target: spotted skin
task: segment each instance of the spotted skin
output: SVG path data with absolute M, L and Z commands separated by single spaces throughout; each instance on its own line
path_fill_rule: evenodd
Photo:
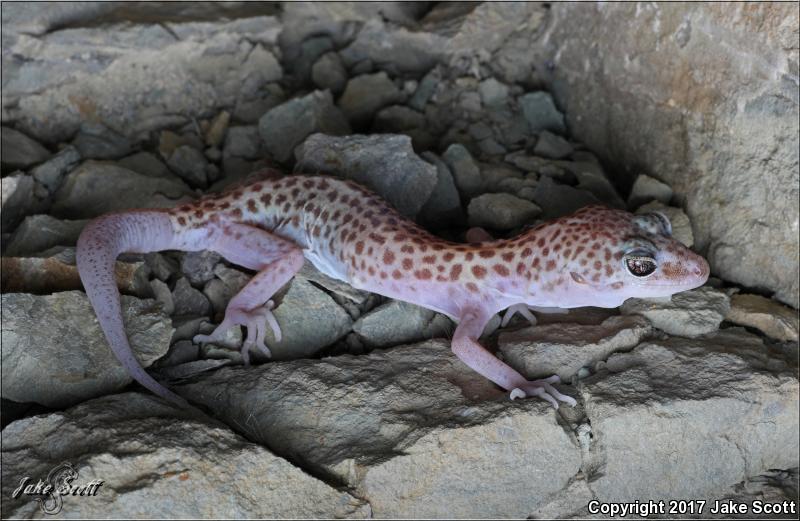
M 510 392 L 512 397 L 540 396 L 557 407 L 559 402 L 576 403 L 553 388 L 554 378 L 530 382 L 476 342 L 491 317 L 503 309 L 519 310 L 528 306 L 562 308 L 585 306 L 616 307 L 629 297 L 665 296 L 702 285 L 710 274 L 706 261 L 670 237 L 669 221 L 660 214 L 635 215 L 595 205 L 528 230 L 513 238 L 466 244 L 449 242 L 433 235 L 402 216 L 377 195 L 353 182 L 329 177 L 298 175 L 263 179 L 165 211 L 143 211 L 114 214 L 136 231 L 136 215 L 158 220 L 160 229 L 170 228 L 150 249 L 215 250 L 231 261 L 260 272 L 229 304 L 224 321 L 213 334 L 196 338 L 200 341 L 220 340 L 227 329 L 240 323 L 249 329 L 243 353 L 254 347 L 268 353 L 264 340 L 265 321 L 280 335 L 269 298 L 300 269 L 304 256 L 322 272 L 358 288 L 419 305 L 443 313 L 459 323 L 452 341 L 453 352 L 470 367 Z M 103 224 L 105 216 L 88 225 L 78 244 L 78 265 L 86 290 L 99 283 L 94 259 L 132 250 L 122 237 L 110 253 L 98 245 L 108 234 Z M 625 266 L 631 251 L 648 254 L 659 267 L 647 277 L 633 276 Z M 120 341 L 120 332 L 114 330 L 111 346 L 135 378 L 138 374 Z M 90 298 L 97 311 L 114 295 L 109 288 L 102 298 Z M 169 391 L 148 381 L 148 388 L 165 397 Z

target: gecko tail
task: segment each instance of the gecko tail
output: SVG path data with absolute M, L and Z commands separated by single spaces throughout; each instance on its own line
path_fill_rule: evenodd
M 131 211 L 101 216 L 89 222 L 78 239 L 76 253 L 77 266 L 82 283 L 104 333 L 116 357 L 135 380 L 154 393 L 182 407 L 188 407 L 186 400 L 162 386 L 146 372 L 134 355 L 125 332 L 119 291 L 114 276 L 114 267 L 117 256 L 122 253 L 145 253 L 180 247 L 178 234 L 173 229 L 168 214 L 162 211 Z

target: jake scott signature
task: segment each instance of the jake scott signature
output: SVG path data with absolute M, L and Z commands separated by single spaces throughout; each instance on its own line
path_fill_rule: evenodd
M 50 515 L 58 514 L 63 507 L 63 496 L 96 496 L 105 481 L 96 479 L 84 484 L 77 484 L 78 472 L 70 463 L 62 463 L 51 470 L 45 480 L 39 479 L 35 484 L 31 478 L 26 476 L 21 479 L 19 485 L 12 494 L 12 498 L 16 499 L 22 495 L 30 496 L 36 501 L 40 503 L 40 507 L 43 513 Z

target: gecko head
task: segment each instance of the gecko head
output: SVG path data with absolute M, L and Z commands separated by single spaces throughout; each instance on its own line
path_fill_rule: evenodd
M 577 242 L 585 246 L 579 254 L 565 261 L 574 290 L 595 294 L 598 301 L 614 306 L 631 297 L 661 297 L 698 287 L 705 283 L 709 275 L 709 265 L 703 258 L 672 237 L 671 223 L 666 216 L 658 212 L 635 215 L 619 210 L 594 206 L 581 210 L 569 217 L 580 231 Z

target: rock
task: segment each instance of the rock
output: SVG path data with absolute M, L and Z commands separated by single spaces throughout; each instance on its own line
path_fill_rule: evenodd
M 469 225 L 484 227 L 496 230 L 510 230 L 527 224 L 541 213 L 541 208 L 531 202 L 506 193 L 496 193 L 492 194 L 486 194 L 473 198 L 470 202 L 468 208 Z
M 729 491 L 731 486 L 771 469 L 797 467 L 798 380 L 784 361 L 771 357 L 761 340 L 739 328 L 731 328 L 698 339 L 672 338 L 646 341 L 631 352 L 612 354 L 601 373 L 580 381 L 579 387 L 586 400 L 586 414 L 591 423 L 592 437 L 586 455 L 591 454 L 597 471 L 588 477 L 596 498 L 601 501 L 631 501 L 638 497 L 681 498 L 690 493 L 692 498 L 712 500 Z
M 284 162 L 291 158 L 295 147 L 300 144 L 311 134 L 317 132 L 336 136 L 350 133 L 350 127 L 345 116 L 340 109 L 334 106 L 331 94 L 327 91 L 316 91 L 306 96 L 288 101 L 270 110 L 259 121 L 259 132 L 269 153 L 279 161 Z
M 441 159 L 431 152 L 424 152 L 421 157 L 435 166 L 437 174 L 437 181 L 432 193 L 421 209 L 420 218 L 427 224 L 433 227 L 442 228 L 463 223 L 464 215 L 459 195 L 452 174 L 446 164 Z
M 360 338 L 367 347 L 386 347 L 438 337 L 451 335 L 454 328 L 452 322 L 445 317 L 435 312 L 416 305 L 395 300 L 391 300 L 367 313 L 354 323 L 352 329 Z
M 471 137 L 478 141 L 492 137 L 493 133 L 492 129 L 487 124 L 481 121 L 469 125 L 468 131 Z
M 207 359 L 197 360 L 169 366 L 157 369 L 158 375 L 170 381 L 170 382 L 189 378 L 201 373 L 215 370 L 218 368 L 233 364 L 233 360 L 222 358 L 223 359 L 208 358 Z
M 71 146 L 67 146 L 54 156 L 48 160 L 32 169 L 31 174 L 33 178 L 46 188 L 51 193 L 55 192 L 61 184 L 65 175 L 81 160 L 81 155 L 75 147 Z
M 43 252 L 39 256 L 4 257 L 0 258 L 2 265 L 2 286 L 4 291 L 40 294 L 47 294 L 59 291 L 79 290 L 83 288 L 75 262 L 74 248 L 64 248 L 59 253 Z M 120 291 L 142 297 L 149 296 L 149 286 L 147 280 L 150 271 L 142 261 L 131 262 L 121 259 L 115 262 L 114 268 L 115 280 Z
M 369 124 L 378 110 L 386 106 L 401 101 L 403 95 L 384 71 L 379 73 L 356 76 L 348 81 L 345 89 L 338 101 L 338 105 L 352 125 L 358 127 Z
M 394 105 L 385 108 L 379 111 L 376 116 L 373 124 L 374 130 L 383 132 L 396 133 L 417 129 L 425 126 L 425 118 L 423 114 L 402 105 Z
M 441 58 L 443 39 L 437 35 L 424 31 L 410 31 L 402 27 L 390 28 L 379 19 L 370 19 L 360 30 L 354 42 L 340 52 L 342 59 L 347 67 L 351 68 L 357 64 L 368 60 L 381 70 L 386 71 L 394 76 L 407 75 L 419 77 L 434 67 Z
M 205 134 L 205 144 L 210 147 L 218 147 L 223 143 L 230 121 L 230 112 L 222 110 L 214 119 Z
M 343 297 L 359 305 L 364 304 L 371 294 L 366 291 L 355 289 L 349 284 L 337 279 L 327 276 L 315 268 L 309 261 L 305 261 L 303 265 L 296 275 L 296 276 L 316 284 L 335 294 Z
M 280 342 L 276 342 L 271 328 L 267 328 L 266 343 L 272 354 L 272 360 L 286 360 L 309 357 L 341 338 L 350 331 L 352 324 L 350 316 L 325 293 L 301 278 L 296 278 L 291 281 L 289 289 L 282 301 L 273 312 L 281 329 L 282 337 Z M 257 357 L 261 357 L 256 353 L 250 353 Z
M 423 111 L 425 107 L 435 92 L 441 80 L 441 72 L 438 68 L 434 68 L 423 77 L 414 93 L 408 102 L 408 106 L 414 110 Z
M 330 90 L 335 96 L 343 91 L 348 79 L 348 75 L 340 57 L 336 52 L 327 52 L 319 57 L 313 65 L 311 69 L 311 78 L 314 84 L 321 90 Z
M 655 200 L 667 205 L 669 204 L 673 194 L 672 188 L 668 185 L 649 176 L 641 174 L 637 177 L 634 183 L 628 198 L 628 206 L 631 208 L 637 208 L 643 204 Z
M 173 296 L 167 284 L 158 279 L 154 279 L 149 282 L 154 298 L 155 296 L 156 301 L 160 303 L 165 314 L 169 315 L 173 315 L 175 311 L 175 306 Z
M 511 332 L 501 332 L 498 338 L 498 346 L 504 361 L 522 373 L 526 378 L 533 379 L 545 378 L 557 373 L 565 383 L 570 381 L 582 367 L 593 366 L 596 362 L 607 359 L 613 352 L 631 350 L 653 331 L 647 319 L 637 316 L 611 316 L 599 325 L 581 325 L 574 323 L 560 323 L 534 326 Z
M 377 135 L 353 135 L 345 137 L 333 137 L 320 134 L 313 134 L 296 151 L 297 163 L 302 170 L 316 172 L 324 172 L 354 180 L 376 192 L 389 202 L 403 215 L 414 218 L 433 192 L 438 179 L 436 168 L 418 157 L 412 150 L 410 138 L 406 136 L 385 134 Z
M 247 369 L 229 367 L 197 376 L 196 381 L 175 386 L 179 393 L 205 405 L 228 423 L 248 416 L 251 420 L 241 424 L 248 438 L 267 445 L 278 454 L 290 455 L 310 472 L 330 476 L 370 504 L 373 517 L 523 517 L 553 493 L 565 487 L 581 468 L 580 452 L 568 431 L 559 425 L 550 406 L 541 400 L 511 401 L 453 356 L 448 341 L 431 341 L 357 356 L 345 355 L 321 359 L 265 364 Z M 559 462 L 541 474 L 536 464 L 541 461 Z
M 480 82 L 478 89 L 483 105 L 488 108 L 500 107 L 506 105 L 508 100 L 509 92 L 508 86 L 498 81 L 494 78 L 489 78 Z
M 4 429 L 3 466 L 3 517 L 30 518 L 42 515 L 39 504 L 27 496 L 12 501 L 11 494 L 18 485 L 18 476 L 30 476 L 34 480 L 45 479 L 51 469 L 69 461 L 77 476 L 72 485 L 84 485 L 96 479 L 102 483 L 94 497 L 64 496 L 61 516 L 83 518 L 110 516 L 124 518 L 149 517 L 289 517 L 312 518 L 367 517 L 370 509 L 364 502 L 335 489 L 197 411 L 181 410 L 151 395 L 125 393 L 96 399 L 67 410 L 26 418 L 15 422 Z M 49 447 L 48 451 L 38 450 L 43 446 Z
M 282 87 L 276 83 L 272 83 L 267 85 L 251 98 L 241 98 L 237 101 L 232 113 L 232 117 L 235 122 L 244 125 L 250 125 L 257 124 L 260 118 L 268 111 L 286 101 L 286 95 Z
M 109 347 L 85 293 L 78 291 L 66 291 L 44 296 L 16 293 L 2 293 L 2 364 L 3 368 L 2 391 L 4 397 L 19 402 L 34 402 L 53 407 L 61 408 L 94 397 L 117 391 L 132 381 Z M 169 320 L 154 300 L 142 300 L 122 295 L 122 305 L 125 330 L 137 359 L 146 367 L 166 353 L 172 331 Z
M 213 278 L 215 274 L 215 267 L 222 259 L 222 255 L 210 250 L 202 250 L 200 251 L 184 253 L 181 258 L 180 269 L 183 274 L 193 286 L 201 286 Z
M 703 3 L 689 5 L 655 4 L 644 10 L 625 4 L 585 9 L 583 5 L 560 4 L 550 11 L 547 42 L 557 42 L 532 59 L 538 69 L 552 56 L 559 57 L 547 83 L 562 106 L 569 107 L 567 118 L 575 139 L 600 154 L 604 164 L 624 175 L 624 185 L 629 186 L 639 172 L 651 173 L 670 186 L 692 222 L 698 247 L 706 252 L 713 273 L 743 286 L 774 291 L 777 299 L 796 308 L 800 307 L 800 269 L 797 245 L 800 192 L 797 169 L 800 135 L 798 119 L 796 38 L 791 27 L 797 27 L 798 14 L 792 5 L 775 3 L 751 12 L 744 3 L 727 10 L 716 4 Z M 651 48 L 647 59 L 633 59 L 634 53 Z M 529 40 L 529 49 L 539 49 L 539 40 Z M 636 24 L 620 26 L 618 20 L 637 20 Z M 652 26 L 653 31 L 640 32 L 641 24 Z M 589 47 L 597 58 L 586 60 Z M 741 63 L 754 63 L 753 68 L 741 68 Z M 692 71 L 705 71 L 701 78 Z
M 539 135 L 533 150 L 534 154 L 542 157 L 554 159 L 561 159 L 570 155 L 573 151 L 572 145 L 565 139 L 544 129 Z
M 672 237 L 691 249 L 694 244 L 694 238 L 690 221 L 682 209 L 674 207 L 667 206 L 657 201 L 653 201 L 638 208 L 635 213 L 638 214 L 656 211 L 660 212 L 666 216 L 670 221 L 672 229 Z
M 482 164 L 480 167 L 481 177 L 483 180 L 484 188 L 488 191 L 496 191 L 494 192 L 504 191 L 500 186 L 505 179 L 513 179 L 519 182 L 521 187 L 526 182 L 523 179 L 523 174 L 519 171 L 513 168 L 503 164 Z M 507 193 L 514 193 L 512 190 Z M 515 185 L 512 180 L 512 185 Z
M 129 154 L 132 148 L 132 144 L 127 138 L 104 125 L 96 122 L 86 121 L 81 124 L 77 134 L 71 144 L 79 151 L 81 158 L 92 159 L 116 159 Z
M 463 145 L 455 143 L 449 146 L 441 157 L 450 168 L 456 185 L 461 193 L 462 197 L 469 199 L 480 193 L 483 187 L 483 181 L 479 167 L 468 151 Z
M 193 187 L 200 188 L 205 188 L 208 183 L 208 179 L 207 170 L 209 165 L 203 153 L 195 148 L 187 145 L 183 145 L 175 149 L 169 158 L 167 163 L 171 170 Z
M 542 208 L 542 218 L 546 220 L 570 214 L 579 209 L 585 206 L 599 203 L 600 201 L 593 195 L 587 191 L 556 183 L 548 176 L 542 176 L 535 188 L 534 197 L 534 202 Z
M 154 366 L 160 369 L 166 367 L 175 366 L 192 362 L 197 361 L 199 356 L 199 346 L 188 340 L 180 340 L 171 346 L 167 354 L 156 362 Z
M 251 276 L 218 263 L 214 270 L 214 274 L 217 278 L 209 280 L 204 287 L 203 292 L 212 304 L 215 313 L 224 313 L 230 299 L 240 291 L 250 280 Z
M 240 157 L 246 159 L 258 159 L 263 156 L 262 149 L 262 143 L 257 126 L 234 126 L 229 128 L 226 137 L 223 152 L 224 157 Z
M 2 153 L 2 160 L 1 162 L 3 170 L 26 169 L 32 166 L 45 161 L 51 157 L 51 153 L 43 146 L 23 133 L 10 127 L 3 126 L 1 135 L 3 140 L 0 146 Z
M 797 312 L 774 301 L 758 295 L 748 294 L 736 294 L 731 297 L 729 313 L 725 316 L 725 320 L 741 325 L 756 328 L 772 338 L 782 341 L 798 341 L 798 332 L 800 325 Z
M 10 257 L 18 257 L 41 252 L 55 246 L 74 246 L 81 231 L 88 221 L 84 220 L 60 220 L 47 215 L 33 215 L 25 218 L 12 234 L 3 254 Z
M 518 99 L 525 118 L 527 120 L 530 132 L 537 133 L 547 130 L 562 135 L 566 133 L 566 127 L 564 121 L 564 115 L 557 109 L 550 93 L 542 91 L 526 93 Z
M 172 258 L 166 255 L 155 252 L 144 254 L 145 262 L 151 270 L 152 274 L 161 281 L 166 281 L 174 274 L 178 273 L 179 269 L 178 263 Z
M 2 204 L 0 204 L 0 222 L 3 230 L 13 230 L 25 216 L 46 211 L 48 204 L 43 198 L 37 195 L 39 189 L 44 191 L 43 187 L 36 182 L 32 176 L 19 172 L 2 178 L 1 182 Z
M 292 60 L 291 64 L 291 69 L 293 74 L 301 84 L 305 84 L 309 82 L 313 65 L 319 57 L 329 52 L 334 50 L 334 42 L 329 36 L 324 35 L 309 38 L 302 42 L 299 47 L 300 53 L 296 60 Z
M 696 289 L 682 292 L 672 295 L 670 300 L 660 299 L 641 299 L 633 298 L 626 300 L 620 309 L 623 314 L 637 314 L 645 316 L 655 327 L 671 335 L 681 336 L 690 338 L 716 331 L 730 309 L 730 299 L 726 293 L 709 287 L 701 287 Z
M 211 307 L 209 302 L 203 294 L 203 293 L 192 287 L 189 283 L 187 278 L 179 278 L 172 293 L 174 304 L 174 314 L 180 316 L 186 315 L 191 316 L 207 316 L 211 314 Z
M 625 201 L 621 197 L 614 186 L 605 174 L 601 166 L 595 163 L 563 161 L 559 161 L 557 166 L 563 166 L 566 171 L 574 175 L 577 180 L 577 184 L 576 188 L 590 193 L 603 203 L 609 206 L 620 209 L 626 209 Z
M 62 185 L 54 195 L 54 201 L 51 212 L 54 216 L 69 219 L 77 219 L 94 217 L 105 213 L 133 208 L 157 208 L 172 207 L 184 197 L 191 195 L 191 190 L 178 179 L 155 178 L 142 175 L 114 165 L 88 160 L 67 175 Z
M 499 143 L 494 139 L 494 138 L 490 137 L 479 141 L 478 145 L 482 153 L 483 158 L 484 157 L 488 156 L 496 159 L 500 158 L 507 153 L 507 149 Z
M 165 177 L 172 178 L 173 175 L 164 163 L 160 160 L 152 153 L 143 151 L 126 157 L 119 160 L 115 163 L 119 166 L 146 176 L 155 177 Z
M 189 146 L 199 151 L 203 149 L 204 145 L 203 141 L 193 128 L 192 131 L 180 135 L 168 130 L 161 131 L 159 138 L 159 152 L 163 158 L 168 160 L 177 148 L 184 146 Z

